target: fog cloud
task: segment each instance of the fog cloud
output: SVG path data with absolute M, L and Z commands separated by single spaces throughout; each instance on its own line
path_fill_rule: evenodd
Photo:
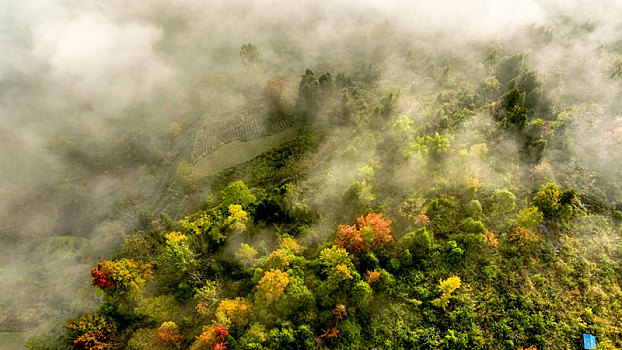
M 608 70 L 614 56 L 622 53 L 621 1 L 506 0 L 386 1 L 201 1 L 197 0 L 101 1 L 8 1 L 0 3 L 0 186 L 0 241 L 12 253 L 0 259 L 0 290 L 10 290 L 21 273 L 31 284 L 38 267 L 29 257 L 38 239 L 56 236 L 78 237 L 84 245 L 113 247 L 136 228 L 140 211 L 158 210 L 178 203 L 157 203 L 161 193 L 168 191 L 164 178 L 173 173 L 177 162 L 190 156 L 168 133 L 169 122 L 178 122 L 190 129 L 212 117 L 205 112 L 216 95 L 226 90 L 209 82 L 215 76 L 226 76 L 228 90 L 255 86 L 272 76 L 283 77 L 295 91 L 298 77 L 309 67 L 317 72 L 349 72 L 363 65 L 374 63 L 381 69 L 380 89 L 402 90 L 396 113 L 403 113 L 418 124 L 430 118 L 429 111 L 420 109 L 428 87 L 440 88 L 428 72 L 404 69 L 409 50 L 418 60 L 438 69 L 453 64 L 461 68 L 452 74 L 455 80 L 483 80 L 492 73 L 482 63 L 493 48 L 502 48 L 506 54 L 527 52 L 526 68 L 539 70 L 548 98 L 565 106 L 593 99 L 602 109 L 597 126 L 587 130 L 572 123 L 565 133 L 576 141 L 584 163 L 605 176 L 620 174 L 612 165 L 622 163 L 619 153 L 610 151 L 620 145 L 620 82 L 610 79 Z M 361 138 L 361 159 L 349 161 L 337 157 L 315 170 L 326 175 L 327 193 L 317 193 L 316 202 L 340 196 L 344 187 L 357 178 L 359 169 L 375 157 L 368 135 L 350 135 Z M 51 304 L 51 296 L 66 294 L 59 313 L 65 312 L 74 295 L 59 288 L 48 293 L 0 299 L 9 309 L 41 300 Z M 476 142 L 472 129 L 493 123 L 489 116 L 480 114 L 456 134 L 455 143 L 467 148 Z M 261 49 L 264 65 L 252 71 L 244 67 L 239 60 L 239 47 L 250 42 Z M 75 266 L 88 266 L 111 251 L 86 249 L 75 256 Z M 504 182 L 503 176 L 473 159 L 468 167 L 490 182 Z M 425 175 L 405 179 L 417 168 L 413 164 L 393 171 L 394 181 L 406 188 Z M 87 270 L 67 268 L 63 277 L 77 289 L 85 281 L 75 274 Z M 53 281 L 55 271 L 44 271 L 40 280 Z M 333 152 L 329 144 L 318 148 L 322 156 Z M 507 142 L 508 153 L 516 151 L 512 140 Z M 551 150 L 546 157 L 560 157 L 559 151 Z M 32 319 L 23 329 L 36 325 Z M 350 131 L 331 127 L 337 133 Z

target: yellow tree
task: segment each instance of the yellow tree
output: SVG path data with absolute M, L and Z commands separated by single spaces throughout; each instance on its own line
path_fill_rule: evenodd
M 261 305 L 268 305 L 277 300 L 282 294 L 289 283 L 289 277 L 287 273 L 282 271 L 279 269 L 273 269 L 266 272 L 258 284 L 255 296 L 256 298 L 256 302 Z
M 218 324 L 227 325 L 231 324 L 240 325 L 247 325 L 252 306 L 248 301 L 239 297 L 235 299 L 224 299 L 220 301 L 215 313 Z
M 457 289 L 461 287 L 461 279 L 457 276 L 452 276 L 444 280 L 440 280 L 439 287 L 440 291 L 442 292 L 442 296 L 432 301 L 433 304 L 438 307 L 442 307 L 444 311 L 445 311 L 453 292 Z
M 301 246 L 300 245 L 295 239 L 287 237 L 288 238 L 283 238 L 279 247 L 280 249 L 287 250 L 294 254 L 300 254 L 302 250 Z
M 151 276 L 151 265 L 139 262 L 129 259 L 121 259 L 114 261 L 103 261 L 98 263 L 96 267 L 91 270 L 92 284 L 106 292 L 107 296 L 116 296 L 131 297 L 140 290 L 143 285 Z
M 247 231 L 247 226 L 250 220 L 247 212 L 243 210 L 241 205 L 237 204 L 230 204 L 228 210 L 230 215 L 226 218 L 225 222 L 231 229 L 241 231 Z
M 330 290 L 338 288 L 341 283 L 347 280 L 353 279 L 354 266 L 349 253 L 344 248 L 334 245 L 330 248 L 326 248 L 320 252 L 320 261 L 323 266 L 322 271 L 327 277 L 326 282 Z

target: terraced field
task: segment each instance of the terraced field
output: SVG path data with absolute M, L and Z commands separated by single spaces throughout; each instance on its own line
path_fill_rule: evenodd
M 278 133 L 244 142 L 238 141 L 237 140 L 226 144 L 206 156 L 199 159 L 194 166 L 194 174 L 199 178 L 209 175 L 247 161 L 262 154 L 262 153 L 283 143 L 293 139 L 298 135 L 297 128 L 291 127 Z
M 223 146 L 234 141 L 246 142 L 281 133 L 294 125 L 288 118 L 278 117 L 269 117 L 261 104 L 259 87 L 251 87 L 240 90 L 226 89 L 219 92 L 211 98 L 203 117 L 204 123 L 197 128 L 195 140 L 192 149 L 191 159 L 195 164 Z
M 206 115 L 210 117 L 225 113 L 230 112 L 235 101 L 246 103 L 252 105 L 257 105 L 259 100 L 259 88 L 255 87 L 248 88 L 237 91 L 231 89 L 227 89 L 219 92 L 218 94 L 211 98 L 206 109 Z
M 198 129 L 192 156 L 192 160 L 196 163 L 199 159 L 208 155 L 224 145 L 233 141 L 248 141 L 279 133 L 293 126 L 291 122 L 284 118 L 270 118 L 266 119 L 260 106 L 244 111 L 227 120 L 214 122 L 206 124 Z
M 194 170 L 196 176 L 201 177 L 249 160 L 267 150 L 295 137 L 297 133 L 294 127 L 293 121 L 285 117 L 272 117 L 266 113 L 259 100 L 259 88 L 249 88 L 239 91 L 227 90 L 221 92 L 212 99 L 204 115 L 205 122 L 197 129 L 191 156 L 192 162 L 195 166 Z

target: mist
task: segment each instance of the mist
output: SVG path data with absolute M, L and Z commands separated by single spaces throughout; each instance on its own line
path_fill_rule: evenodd
M 125 1 L 6 1 L 0 5 L 0 171 L 0 334 L 18 332 L 20 339 L 43 333 L 67 318 L 96 309 L 100 299 L 89 284 L 88 270 L 99 260 L 113 256 L 126 238 L 148 226 L 160 211 L 178 220 L 188 209 L 198 207 L 212 192 L 203 188 L 199 194 L 184 193 L 178 185 L 181 161 L 197 162 L 193 149 L 197 129 L 211 126 L 224 118 L 217 106 L 220 97 L 229 108 L 247 108 L 255 103 L 235 91 L 256 91 L 273 75 L 286 82 L 289 96 L 294 96 L 300 78 L 307 68 L 316 73 L 349 74 L 367 66 L 376 68 L 378 90 L 400 92 L 393 115 L 404 114 L 416 129 L 437 117 L 423 105 L 447 84 L 486 81 L 492 70 L 481 62 L 525 52 L 524 70 L 537 70 L 545 91 L 541 96 L 556 105 L 584 106 L 568 113 L 568 124 L 558 137 L 572 140 L 572 146 L 551 143 L 541 161 L 565 160 L 570 149 L 577 156 L 550 175 L 556 180 L 589 192 L 592 178 L 610 190 L 609 197 L 622 196 L 622 187 L 616 182 L 622 172 L 620 80 L 610 77 L 614 58 L 622 53 L 622 1 L 461 1 L 241 1 L 149 0 L 129 3 Z M 301 183 L 312 207 L 327 212 L 308 239 L 309 245 L 325 236 L 343 216 L 339 211 L 341 195 L 355 181 L 374 182 L 374 177 L 405 191 L 437 185 L 416 156 L 392 169 L 377 169 L 378 149 L 373 128 L 359 135 L 351 125 L 336 126 L 318 117 L 326 134 L 359 139 L 356 157 L 334 153 L 335 143 L 319 145 L 309 179 Z M 462 183 L 466 174 L 476 174 L 482 184 L 503 185 L 509 172 L 528 179 L 531 169 L 502 165 L 493 169 L 475 155 L 479 132 L 495 122 L 490 115 L 480 112 L 453 133 L 454 147 L 471 151 L 463 167 L 446 174 L 449 182 Z M 517 140 L 507 139 L 499 150 L 487 150 L 499 163 L 517 158 Z M 250 42 L 261 51 L 262 65 L 246 66 L 240 59 L 240 47 Z M 539 110 L 542 119 L 551 120 L 563 110 Z M 337 102 L 330 100 L 318 109 L 328 115 Z M 445 82 L 439 77 L 449 65 L 453 69 Z M 172 122 L 182 127 L 180 133 L 173 132 Z M 462 162 L 458 158 L 446 160 L 446 165 Z M 362 168 L 367 165 L 375 170 L 372 176 Z

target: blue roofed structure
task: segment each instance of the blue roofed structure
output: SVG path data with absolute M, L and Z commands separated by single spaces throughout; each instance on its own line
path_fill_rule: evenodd
M 583 341 L 584 349 L 595 349 L 596 347 L 596 340 L 595 336 L 588 334 L 583 334 Z

